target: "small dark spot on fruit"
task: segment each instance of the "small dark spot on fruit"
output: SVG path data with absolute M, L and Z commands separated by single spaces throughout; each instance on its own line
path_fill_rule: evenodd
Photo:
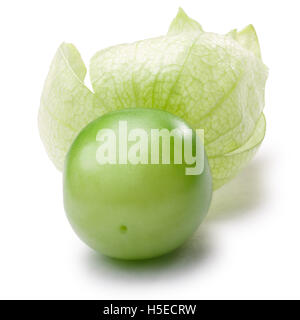
M 121 225 L 120 228 L 120 232 L 122 233 L 126 233 L 127 231 L 127 226 L 123 225 Z

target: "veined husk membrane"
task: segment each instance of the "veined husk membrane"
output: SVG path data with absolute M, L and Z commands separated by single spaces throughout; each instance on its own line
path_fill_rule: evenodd
M 268 71 L 261 58 L 260 48 L 254 27 L 250 25 L 241 31 L 234 30 L 224 35 L 217 34 L 203 31 L 199 23 L 187 16 L 181 8 L 178 13 L 172 22 L 167 35 L 133 43 L 114 46 L 97 52 L 92 58 L 90 64 L 90 76 L 93 92 L 86 87 L 84 83 L 86 68 L 77 49 L 71 44 L 64 43 L 59 47 L 51 65 L 42 94 L 38 123 L 41 137 L 50 158 L 59 170 L 62 170 L 66 153 L 77 134 L 91 121 L 107 112 L 119 109 L 140 107 L 162 109 L 181 117 L 196 129 L 205 129 L 205 147 L 212 173 L 214 189 L 218 188 L 230 180 L 243 168 L 256 152 L 264 137 L 266 124 L 263 112 L 265 87 Z

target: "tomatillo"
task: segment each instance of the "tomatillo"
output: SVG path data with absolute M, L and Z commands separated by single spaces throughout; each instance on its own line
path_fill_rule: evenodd
M 66 158 L 64 170 L 64 204 L 67 217 L 78 236 L 89 246 L 105 255 L 116 258 L 131 260 L 153 258 L 172 251 L 184 243 L 197 228 L 207 213 L 210 204 L 212 192 L 212 180 L 202 141 L 196 131 L 180 118 L 162 110 L 133 108 L 106 114 L 87 125 L 79 134 L 71 146 Z

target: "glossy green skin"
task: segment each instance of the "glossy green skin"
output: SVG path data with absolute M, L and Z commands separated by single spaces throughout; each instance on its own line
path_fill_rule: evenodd
M 96 159 L 96 151 L 100 144 L 95 138 L 100 129 L 109 128 L 113 129 L 117 132 L 118 120 L 128 120 L 128 129 L 135 128 L 141 128 L 145 130 L 166 128 L 171 130 L 179 126 L 190 128 L 183 120 L 169 113 L 163 111 L 147 109 L 127 109 L 106 114 L 91 123 L 81 131 L 69 150 L 65 163 L 64 176 L 64 204 L 68 219 L 78 236 L 90 247 L 110 257 L 131 260 L 151 258 L 159 256 L 174 250 L 185 242 L 197 228 L 207 213 L 211 201 L 212 189 L 211 177 L 207 160 L 205 155 L 205 165 L 203 173 L 199 175 L 185 175 L 186 164 L 160 164 L 156 165 L 150 164 L 127 165 L 115 164 L 99 165 Z M 171 143 L 171 155 L 174 147 Z M 188 138 L 192 139 L 195 132 Z

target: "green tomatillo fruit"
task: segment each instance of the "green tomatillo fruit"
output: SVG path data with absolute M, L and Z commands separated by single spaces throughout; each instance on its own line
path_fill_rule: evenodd
M 64 204 L 68 219 L 78 236 L 90 247 L 110 257 L 130 260 L 152 258 L 168 253 L 184 243 L 198 227 L 208 211 L 212 193 L 212 181 L 209 166 L 200 135 L 182 119 L 167 112 L 154 109 L 145 109 L 135 108 L 108 113 L 88 124 L 79 134 L 71 146 L 66 158 L 64 170 Z

